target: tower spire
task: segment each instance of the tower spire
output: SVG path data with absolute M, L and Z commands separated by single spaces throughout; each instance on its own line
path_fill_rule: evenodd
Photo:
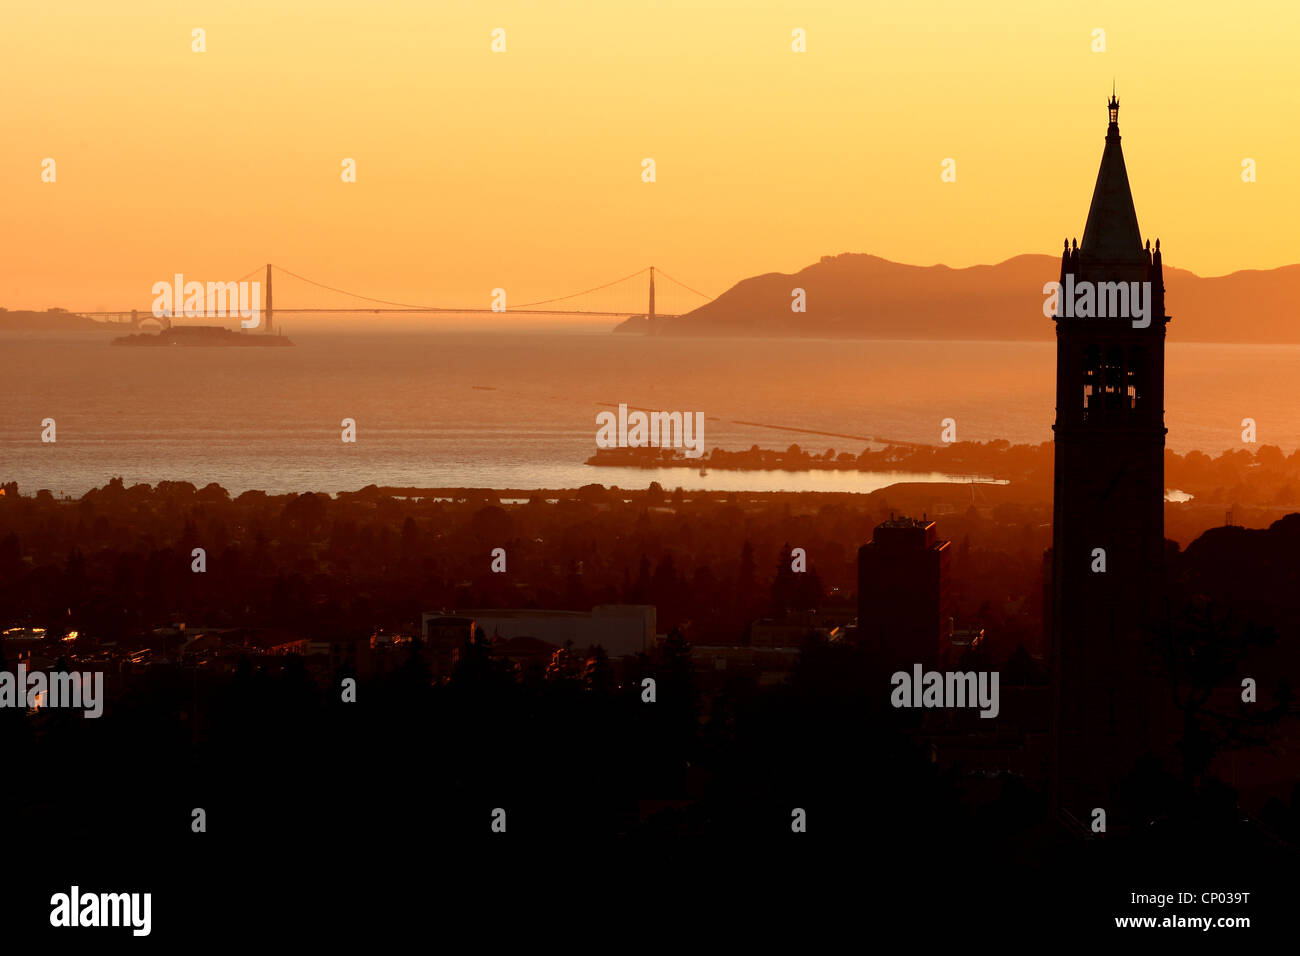
M 1113 261 L 1138 260 L 1143 251 L 1137 219 L 1126 170 L 1118 126 L 1119 101 L 1113 87 L 1112 95 L 1108 102 L 1109 122 L 1102 159 L 1080 247 L 1086 259 Z

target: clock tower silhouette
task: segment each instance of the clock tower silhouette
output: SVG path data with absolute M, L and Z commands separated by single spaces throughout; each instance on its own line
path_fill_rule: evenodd
M 1104 149 L 1081 244 L 1067 244 L 1061 258 L 1061 290 L 1054 316 L 1057 345 L 1053 545 L 1045 558 L 1048 633 L 1053 695 L 1052 799 L 1054 808 L 1087 825 L 1098 807 L 1106 811 L 1108 830 L 1138 822 L 1123 811 L 1127 779 L 1143 756 L 1162 753 L 1167 690 L 1161 694 L 1157 640 L 1164 616 L 1164 355 L 1167 322 L 1160 245 L 1141 240 L 1120 141 L 1117 97 L 1112 94 Z

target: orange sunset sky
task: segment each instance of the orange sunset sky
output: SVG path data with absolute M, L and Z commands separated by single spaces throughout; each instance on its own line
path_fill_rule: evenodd
M 235 279 L 268 261 L 347 289 L 402 301 L 486 308 L 492 287 L 505 287 L 514 303 L 562 295 L 653 265 L 712 295 L 750 274 L 796 270 L 827 254 L 864 251 L 907 263 L 969 266 L 1028 252 L 1056 254 L 1065 235 L 1081 236 L 1104 139 L 1112 76 L 1121 98 L 1120 129 L 1143 236 L 1162 238 L 1168 264 L 1211 275 L 1300 261 L 1295 221 L 1300 204 L 1299 5 L 1281 2 L 1235 8 L 1218 3 L 723 2 L 411 0 L 382 1 L 6 0 L 0 8 L 0 79 L 4 100 L 0 181 L 0 304 L 13 308 L 149 308 L 151 284 L 179 272 L 199 281 Z M 277 306 L 346 305 L 350 301 L 287 283 L 277 287 Z M 641 182 L 642 158 L 656 159 L 657 183 Z M 340 181 L 344 157 L 357 160 L 357 183 Z M 491 52 L 491 30 L 505 28 L 507 52 Z M 1242 182 L 1242 159 L 1256 159 L 1258 182 Z M 57 182 L 41 182 L 42 159 L 56 160 Z M 193 28 L 205 29 L 207 53 L 191 52 Z M 956 159 L 957 182 L 940 181 L 944 158 Z M 791 52 L 793 29 L 806 30 L 807 53 Z M 1106 52 L 1092 53 L 1093 29 L 1105 29 Z

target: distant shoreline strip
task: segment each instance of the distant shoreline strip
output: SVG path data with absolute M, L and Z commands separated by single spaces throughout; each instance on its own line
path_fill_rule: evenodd
M 925 448 L 938 447 L 922 443 L 840 433 L 740 420 L 729 420 L 729 423 L 753 427 L 757 427 L 795 433 L 847 439 L 878 444 Z M 657 410 L 633 405 L 626 403 L 621 403 L 634 410 L 649 412 Z M 602 402 L 596 402 L 597 405 L 618 408 L 620 403 Z M 722 420 L 711 416 L 707 420 L 717 421 Z

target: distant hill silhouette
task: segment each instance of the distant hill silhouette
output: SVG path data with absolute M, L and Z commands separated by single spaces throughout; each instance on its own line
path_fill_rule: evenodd
M 58 309 L 52 309 L 44 312 L 26 311 L 10 311 L 0 307 L 0 331 L 111 331 L 120 328 L 115 324 L 97 321 L 88 317 Z
M 792 275 L 772 273 L 744 279 L 709 304 L 679 317 L 655 322 L 657 335 L 787 336 L 910 339 L 1054 340 L 1054 324 L 1043 315 L 1043 284 L 1059 278 L 1059 256 L 1021 255 L 1000 263 L 956 269 L 941 265 L 924 267 L 896 263 L 873 255 L 847 253 L 825 258 Z M 1175 342 L 1300 343 L 1300 323 L 1293 318 L 1289 304 L 1300 301 L 1300 264 L 1269 270 L 1250 270 L 1209 278 L 1165 265 L 1166 300 Z M 807 312 L 791 312 L 792 289 L 806 290 Z

